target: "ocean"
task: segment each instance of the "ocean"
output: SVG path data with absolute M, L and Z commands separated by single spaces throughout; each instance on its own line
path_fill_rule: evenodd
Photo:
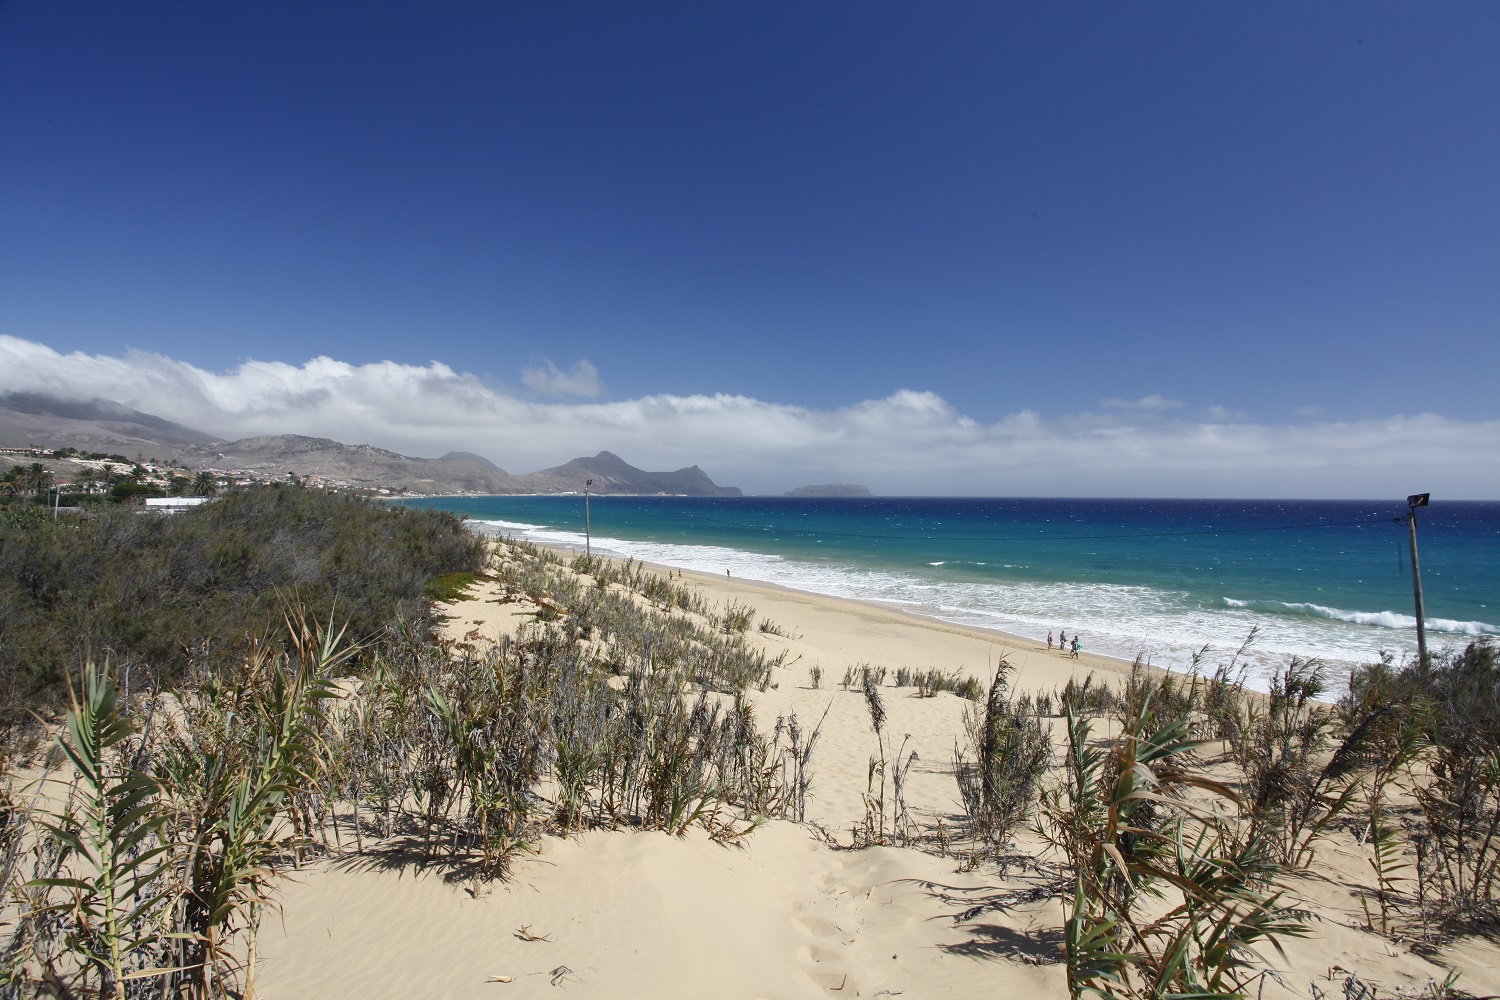
M 1199 652 L 1205 671 L 1227 661 L 1255 628 L 1246 682 L 1259 689 L 1294 656 L 1320 660 L 1332 693 L 1344 689 L 1350 668 L 1388 653 L 1399 660 L 1416 649 L 1411 582 L 1404 503 L 1375 501 L 693 497 L 595 496 L 590 499 L 592 546 L 599 553 L 760 580 L 812 592 L 867 601 L 955 623 L 993 628 L 1040 640 L 1052 629 L 1080 635 L 1082 649 L 1128 659 L 1142 655 L 1157 665 L 1185 671 Z M 1435 651 L 1500 633 L 1500 502 L 1435 502 L 1417 515 L 1429 648 Z M 583 496 L 424 497 L 406 503 L 462 513 L 480 530 L 582 549 L 585 543 Z

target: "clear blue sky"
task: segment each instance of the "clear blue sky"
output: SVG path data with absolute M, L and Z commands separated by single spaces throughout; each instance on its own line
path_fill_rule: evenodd
M 905 388 L 935 393 L 978 422 L 1029 409 L 1047 417 L 1152 394 L 1270 422 L 1309 406 L 1336 420 L 1430 411 L 1464 421 L 1500 416 L 1491 383 L 1500 341 L 1500 3 L 1400 3 L 247 3 L 7 1 L 0 4 L 0 332 L 67 352 L 152 351 L 216 372 L 245 360 L 444 363 L 522 392 L 520 370 L 543 359 L 596 366 L 607 399 L 722 392 L 816 408 L 849 405 Z

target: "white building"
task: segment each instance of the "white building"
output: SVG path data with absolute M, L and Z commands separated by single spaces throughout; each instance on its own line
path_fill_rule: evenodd
M 208 501 L 211 498 L 203 497 L 166 497 L 164 498 L 147 498 L 145 502 L 146 506 L 152 508 L 165 508 L 172 511 L 193 507 Z

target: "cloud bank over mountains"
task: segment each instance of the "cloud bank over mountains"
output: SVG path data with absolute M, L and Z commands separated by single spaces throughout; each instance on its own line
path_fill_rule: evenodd
M 263 434 L 300 433 L 431 457 L 454 449 L 480 453 L 510 471 L 526 472 L 606 448 L 647 469 L 701 464 L 716 481 L 771 494 L 811 480 L 862 482 L 881 494 L 1288 497 L 1398 497 L 1427 490 L 1441 498 L 1500 499 L 1500 420 L 1458 421 L 1427 412 L 1353 421 L 1306 420 L 1272 424 L 1229 418 L 1217 407 L 1194 418 L 1192 408 L 1154 394 L 1100 402 L 1099 411 L 1047 419 L 1024 409 L 991 424 L 970 419 L 933 392 L 908 390 L 831 410 L 771 403 L 739 395 L 654 395 L 619 401 L 540 402 L 526 399 L 437 361 L 421 366 L 384 362 L 355 365 L 320 356 L 302 364 L 249 360 L 226 372 L 211 372 L 162 355 L 135 351 L 119 356 L 59 353 L 40 343 L 0 334 L 0 392 L 38 392 L 75 400 L 107 399 L 230 439 Z M 533 392 L 586 400 L 603 392 L 598 371 L 585 360 L 564 371 L 548 360 L 520 375 Z

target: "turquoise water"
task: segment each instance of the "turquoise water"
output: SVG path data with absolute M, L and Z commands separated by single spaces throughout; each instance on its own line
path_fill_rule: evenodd
M 1050 629 L 1081 633 L 1083 648 L 1129 659 L 1141 652 L 1157 664 L 1183 669 L 1205 644 L 1209 667 L 1227 658 L 1253 626 L 1259 628 L 1250 680 L 1258 685 L 1292 655 L 1319 657 L 1335 685 L 1350 666 L 1389 651 L 1400 658 L 1416 649 L 1411 584 L 1403 504 L 1362 501 L 1270 501 L 887 498 L 716 498 L 602 496 L 590 499 L 593 547 L 601 552 L 875 602 L 954 622 L 991 627 L 1041 640 Z M 1437 502 L 1419 512 L 1419 541 L 1430 646 L 1437 648 L 1500 632 L 1500 502 Z M 526 497 L 432 498 L 408 502 L 462 513 L 483 529 L 550 543 L 584 546 L 584 498 Z

